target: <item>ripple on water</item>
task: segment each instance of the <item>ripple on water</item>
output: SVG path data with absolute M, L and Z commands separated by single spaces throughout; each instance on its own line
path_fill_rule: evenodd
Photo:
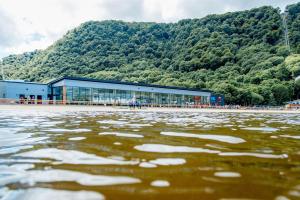
M 0 148 L 0 155 L 7 154 L 16 153 L 21 150 L 33 148 L 33 146 L 31 145 L 26 145 L 22 146 L 8 147 Z
M 25 170 L 33 168 L 35 166 L 32 164 L 14 164 L 14 165 L 7 166 L 9 165 L 0 165 L 0 186 L 4 186 L 11 183 L 15 183 L 20 181 L 20 180 L 28 178 L 25 172 L 26 172 Z
M 137 150 L 146 152 L 165 153 L 185 153 L 183 152 L 190 153 L 210 153 L 217 154 L 221 156 L 249 156 L 261 158 L 282 159 L 288 158 L 288 155 L 286 154 L 275 155 L 273 154 L 253 153 L 249 152 L 224 152 L 213 150 L 205 149 L 196 147 L 178 146 L 174 146 L 158 144 L 144 144 L 142 145 L 138 145 L 134 147 Z
M 61 121 L 44 121 L 46 122 L 42 122 L 38 125 L 41 127 L 54 127 L 60 124 L 63 124 L 65 122 Z
M 30 185 L 34 185 L 37 183 L 63 182 L 76 182 L 79 184 L 87 186 L 100 186 L 109 185 L 130 184 L 139 183 L 142 181 L 136 178 L 125 176 L 114 176 L 96 175 L 80 172 L 64 170 L 55 169 L 45 170 L 33 170 L 25 171 L 34 167 L 34 164 L 16 164 L 9 166 L 0 166 L 1 171 L 0 174 L 1 179 L 0 180 L 0 186 L 3 185 L 20 182 L 25 183 Z
M 87 186 L 101 186 L 110 185 L 131 184 L 140 183 L 141 181 L 142 180 L 136 178 L 125 176 L 113 176 L 95 175 L 79 172 L 64 170 L 56 170 L 52 169 L 54 170 L 45 170 L 41 171 L 37 170 L 28 171 L 26 172 L 27 176 L 26 180 L 20 180 L 23 182 L 33 183 L 62 182 L 66 182 L 64 181 L 72 182 L 76 182 L 79 184 Z
M 2 133 L 0 128 L 0 147 L 9 147 L 21 145 L 26 145 L 40 143 L 49 138 L 50 137 L 34 137 L 33 138 L 34 134 L 30 133 L 25 133 L 19 132 L 21 133 L 14 132 L 14 129 L 12 129 L 12 132 L 8 132 L 10 131 L 10 127 L 3 132 Z
M 39 158 L 52 159 L 56 160 L 55 164 L 78 164 L 97 165 L 135 165 L 139 163 L 136 161 L 124 161 L 118 160 L 102 157 L 92 154 L 90 154 L 74 150 L 65 150 L 53 148 L 50 148 L 46 149 L 42 149 L 13 155 L 16 156 L 34 158 Z
M 158 166 L 156 165 L 166 166 L 177 165 L 181 165 L 186 163 L 186 160 L 182 158 L 156 158 L 158 159 L 147 161 L 149 162 L 142 162 L 138 165 L 141 167 L 146 168 L 154 168 Z
M 85 132 L 89 132 L 92 130 L 88 129 L 61 129 L 56 128 L 52 129 L 48 129 L 44 131 L 53 132 L 71 132 L 78 133 Z
M 68 199 L 77 200 L 104 200 L 105 198 L 103 195 L 97 192 L 87 191 L 76 191 L 58 190 L 54 189 L 38 188 L 29 188 L 31 189 L 21 190 L 7 190 L 2 197 L 2 198 L 7 200 L 22 199 L 26 200 L 47 199 L 64 200 Z
M 223 152 L 218 154 L 221 156 L 249 156 L 261 158 L 279 159 L 283 159 L 288 158 L 288 155 L 286 154 L 282 154 L 278 155 L 270 154 L 254 153 L 246 152 Z
M 300 139 L 300 135 L 280 135 L 280 137 L 289 138 L 296 139 Z
M 136 128 L 149 127 L 154 126 L 151 124 L 128 124 L 126 125 L 132 128 Z
M 182 158 L 159 158 L 157 159 L 148 161 L 152 164 L 161 165 L 169 166 L 167 165 L 181 165 L 186 163 L 186 160 Z
M 161 135 L 171 136 L 184 137 L 194 138 L 205 139 L 212 140 L 229 143 L 234 144 L 242 143 L 246 142 L 245 140 L 237 137 L 221 135 L 202 134 L 200 134 L 184 133 L 176 132 L 161 132 Z
M 120 137 L 128 137 L 139 138 L 143 138 L 144 136 L 142 135 L 130 133 L 126 133 L 114 132 L 101 132 L 103 133 L 99 133 L 99 135 L 112 135 Z
M 140 167 L 145 168 L 156 168 L 157 166 L 157 165 L 147 162 L 141 162 L 139 165 Z
M 159 144 L 141 144 L 143 145 L 138 145 L 134 147 L 137 150 L 147 152 L 166 153 L 172 153 L 176 152 L 181 153 L 187 152 L 194 153 L 192 152 L 199 153 L 218 153 L 221 151 L 212 150 L 201 148 L 194 147 L 180 146 L 175 146 Z
M 95 192 L 99 190 L 108 191 L 116 187 L 117 191 L 104 193 L 108 198 L 117 199 L 122 195 L 125 199 L 136 192 L 143 191 L 158 192 L 158 198 L 162 198 L 160 191 L 166 192 L 179 189 L 172 184 L 183 182 L 186 186 L 177 190 L 179 196 L 185 194 L 187 198 L 192 198 L 194 191 L 205 191 L 208 183 L 212 189 L 207 189 L 207 193 L 213 193 L 211 198 L 220 199 L 232 197 L 239 199 L 252 196 L 247 194 L 247 181 L 254 177 L 253 188 L 260 188 L 265 191 L 256 190 L 255 197 L 259 199 L 288 199 L 279 194 L 286 194 L 288 198 L 299 198 L 300 189 L 293 186 L 296 180 L 291 166 L 296 166 L 299 159 L 295 154 L 292 159 L 286 159 L 290 153 L 297 154 L 299 134 L 299 115 L 294 115 L 224 114 L 185 113 L 135 112 L 60 112 L 55 114 L 31 112 L 25 113 L 18 111 L 8 114 L 0 111 L 0 187 L 0 199 L 104 199 L 103 194 Z M 284 179 L 287 187 L 278 188 L 280 181 L 275 173 L 267 173 L 262 177 L 252 175 L 260 172 L 262 168 L 279 172 Z M 196 131 L 213 128 L 216 132 L 209 131 L 205 133 Z M 74 142 L 86 137 L 91 139 L 82 142 Z M 272 193 L 273 189 L 279 190 L 277 195 Z M 145 177 L 145 184 L 138 184 L 143 181 L 141 177 Z M 236 188 L 233 190 L 223 190 L 228 187 Z M 56 189 L 44 189 L 39 187 L 47 187 Z M 134 137 L 129 140 L 121 137 Z M 250 130 L 238 132 L 244 128 Z M 50 140 L 42 136 L 51 136 Z M 261 133 L 272 133 L 267 136 Z M 97 151 L 101 148 L 106 152 Z M 168 187 L 162 189 L 153 187 Z M 87 190 L 96 190 L 88 193 Z M 157 130 L 162 132 L 157 135 Z M 101 144 L 97 143 L 101 139 Z
M 103 121 L 98 121 L 98 123 L 103 124 L 118 125 L 122 125 L 130 123 L 126 121 L 111 120 L 101 120 Z

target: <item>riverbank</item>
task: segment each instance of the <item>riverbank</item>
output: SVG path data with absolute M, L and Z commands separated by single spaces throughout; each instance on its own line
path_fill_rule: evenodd
M 271 110 L 253 109 L 215 109 L 211 108 L 207 109 L 191 108 L 172 108 L 158 107 L 152 108 L 144 107 L 140 109 L 131 109 L 127 107 L 121 107 L 103 106 L 69 105 L 0 105 L 0 111 L 10 111 L 14 110 L 23 111 L 29 110 L 34 111 L 38 111 L 61 112 L 68 112 L 91 111 L 96 111 L 111 112 L 115 111 L 122 112 L 127 112 L 131 111 L 138 112 L 142 111 L 145 112 L 193 112 L 206 113 L 204 112 L 211 113 L 260 113 L 289 114 L 289 113 L 294 114 L 300 114 L 300 110 L 275 110 L 269 109 Z

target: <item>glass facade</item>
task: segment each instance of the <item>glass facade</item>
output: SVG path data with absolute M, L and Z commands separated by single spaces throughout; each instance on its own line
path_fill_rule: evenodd
M 65 100 L 65 103 L 70 104 L 94 104 L 117 105 L 123 105 L 136 104 L 144 106 L 172 106 L 176 107 L 183 106 L 195 106 L 208 105 L 209 101 L 208 96 L 198 96 L 175 94 L 170 94 L 149 92 L 145 92 L 125 90 L 118 90 L 98 88 L 74 87 L 66 87 L 64 95 L 64 90 L 62 86 L 58 87 L 53 87 L 53 100 L 60 101 Z

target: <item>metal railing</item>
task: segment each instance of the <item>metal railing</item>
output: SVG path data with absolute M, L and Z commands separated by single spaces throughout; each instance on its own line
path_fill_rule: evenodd
M 73 101 L 55 100 L 51 100 L 29 99 L 21 99 L 15 100 L 17 99 L 0 98 L 0 104 L 4 104 L 15 105 L 19 104 L 30 105 L 74 105 L 97 106 L 114 106 L 141 107 L 153 107 L 160 108 L 158 107 L 167 108 L 189 108 L 210 109 L 214 109 L 237 110 L 273 110 L 300 109 L 299 105 L 295 105 L 289 106 L 291 105 L 281 106 L 248 106 L 232 105 L 218 106 L 214 106 L 206 104 L 165 104 L 145 103 L 130 105 L 129 103 L 114 101 L 116 102 L 104 102 L 82 101 Z

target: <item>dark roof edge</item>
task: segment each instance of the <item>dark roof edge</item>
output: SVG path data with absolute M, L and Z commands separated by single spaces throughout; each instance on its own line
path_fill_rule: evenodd
M 140 83 L 124 82 L 120 81 L 106 80 L 95 79 L 79 77 L 73 77 L 65 76 L 56 79 L 48 83 L 50 85 L 51 85 L 65 79 L 83 81 L 98 82 L 116 84 L 130 85 L 139 86 L 152 87 L 169 89 L 173 89 L 190 91 L 203 92 L 208 92 L 213 93 L 213 91 L 204 89 L 204 90 L 193 89 L 191 88 L 186 88 L 171 86 L 166 86 L 150 84 Z

